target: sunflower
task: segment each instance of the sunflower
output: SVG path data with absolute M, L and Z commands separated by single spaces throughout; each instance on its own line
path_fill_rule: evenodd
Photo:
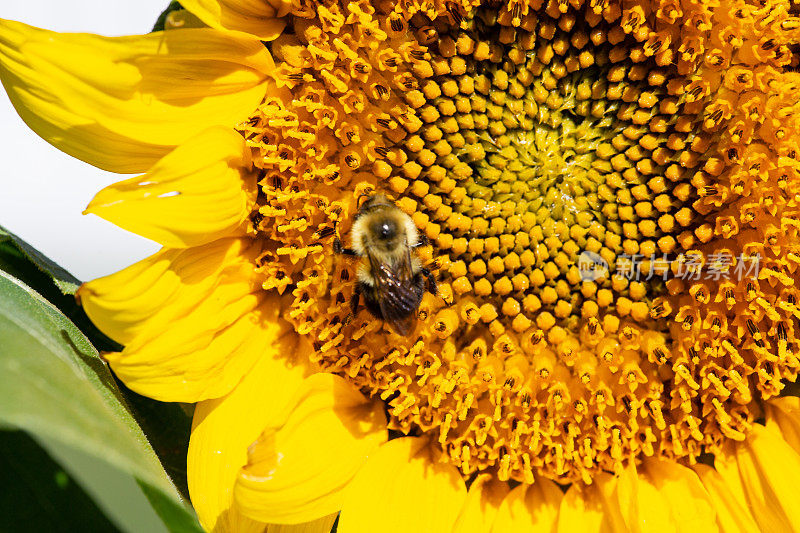
M 257 531 L 281 523 L 286 531 L 328 531 L 338 513 L 338 531 L 800 531 L 800 510 L 794 502 L 794 481 L 800 477 L 800 402 L 790 391 L 798 373 L 800 180 L 800 6 L 787 0 L 499 1 L 185 0 L 159 33 L 119 38 L 54 33 L 10 21 L 0 21 L 0 79 L 25 123 L 58 149 L 101 168 L 120 173 L 144 173 L 101 190 L 86 210 L 165 246 L 153 257 L 81 287 L 79 299 L 93 322 L 125 348 L 106 356 L 116 374 L 133 390 L 162 401 L 197 402 L 188 457 L 190 498 L 205 529 L 216 531 Z M 361 196 L 383 193 L 411 218 L 428 244 L 414 251 L 438 281 L 438 290 L 422 298 L 414 331 L 402 336 L 374 315 L 351 307 L 359 262 L 334 253 L 334 239 L 349 232 Z

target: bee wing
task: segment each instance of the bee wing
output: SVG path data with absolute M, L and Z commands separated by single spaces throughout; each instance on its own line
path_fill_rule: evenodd
M 414 313 L 406 316 L 395 320 L 390 320 L 388 321 L 399 335 L 407 336 L 411 333 L 414 328 L 416 321 L 416 317 Z
M 372 254 L 368 254 L 372 273 L 378 297 L 378 301 L 383 319 L 391 324 L 397 332 L 404 335 L 410 333 L 415 321 L 415 312 L 419 302 L 419 295 L 412 283 L 412 263 L 409 250 L 396 264 L 389 264 L 382 262 Z

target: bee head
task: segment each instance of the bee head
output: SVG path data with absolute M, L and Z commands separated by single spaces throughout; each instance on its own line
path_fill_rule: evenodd
M 406 250 L 408 245 L 416 241 L 416 229 L 411 219 L 390 200 L 382 194 L 373 194 L 368 196 L 360 203 L 355 218 L 352 230 L 352 245 L 354 249 L 363 252 L 386 254 L 392 256 Z
M 370 229 L 371 233 L 375 239 L 379 241 L 390 242 L 396 240 L 398 235 L 399 229 L 397 222 L 392 218 L 386 217 L 376 218 L 372 222 L 371 220 Z
M 402 221 L 398 219 L 399 212 L 394 203 L 382 194 L 361 195 L 358 217 L 364 217 L 368 237 L 371 245 L 380 247 L 388 251 L 396 248 L 400 242 L 403 230 Z
M 379 210 L 371 213 L 365 217 L 366 228 L 365 243 L 375 251 L 378 249 L 386 253 L 391 253 L 397 251 L 400 247 L 406 243 L 405 228 L 396 211 L 390 210 Z

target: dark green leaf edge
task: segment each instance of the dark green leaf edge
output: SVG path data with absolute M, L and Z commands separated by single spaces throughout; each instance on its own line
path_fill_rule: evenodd
M 10 232 L 0 226 L 0 269 L 28 285 L 61 311 L 91 342 L 101 352 L 121 351 L 123 347 L 106 336 L 93 324 L 72 294 L 64 294 L 48 272 L 66 272 L 65 278 L 81 284 L 75 277 Z M 188 500 L 188 488 L 186 476 L 186 460 L 191 423 L 191 413 L 187 414 L 179 404 L 159 402 L 133 392 L 115 377 L 117 387 L 122 393 L 126 407 L 132 412 L 147 436 L 171 479 L 183 497 Z M 55 266 L 46 270 L 39 267 L 30 257 L 43 258 L 43 264 Z M 29 254 L 23 252 L 26 248 L 34 251 Z
M 45 256 L 21 238 L 1 226 L 0 227 L 0 243 L 9 241 L 32 263 L 43 273 L 53 280 L 58 289 L 65 295 L 74 295 L 81 283 L 81 282 L 66 270 Z
M 77 302 L 74 295 L 81 283 L 78 279 L 17 236 L 0 226 L 0 270 L 4 271 L 28 285 L 61 311 L 85 334 L 99 351 L 120 351 L 122 347 L 102 333 L 89 319 Z
M 33 337 L 44 344 L 52 344 L 52 331 L 60 331 L 62 340 L 70 346 L 78 360 L 63 361 L 94 384 L 94 389 L 104 397 L 107 405 L 133 432 L 140 445 L 145 448 L 157 464 L 161 466 L 147 439 L 126 408 L 126 402 L 107 367 L 88 340 L 62 313 L 34 290 L 7 273 L 0 271 L 0 294 L 24 291 L 29 296 L 27 309 L 40 317 L 41 321 L 49 325 L 33 332 Z M 168 520 L 179 519 L 183 521 L 188 518 L 189 522 L 170 530 L 177 531 L 200 531 L 199 527 L 166 477 L 149 472 L 140 472 L 140 476 L 136 478 L 157 514 Z M 2 426 L 23 429 L 35 434 L 47 435 L 53 439 L 49 425 L 30 419 L 17 419 L 6 417 Z M 112 451 L 101 459 L 127 471 L 132 470 L 124 457 L 118 456 Z M 59 436 L 66 445 L 82 448 L 82 440 L 79 434 Z M 0 315 L 4 314 L 12 323 L 16 322 L 14 317 L 0 306 Z M 174 494 L 174 498 L 169 497 L 170 492 Z M 85 367 L 92 369 L 86 372 Z
M 170 13 L 183 9 L 182 5 L 177 1 L 173 0 L 163 12 L 159 16 L 151 31 L 151 32 L 164 31 L 167 17 Z

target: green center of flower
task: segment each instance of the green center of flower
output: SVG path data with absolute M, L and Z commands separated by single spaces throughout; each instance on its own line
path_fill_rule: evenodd
M 686 144 L 687 133 L 678 130 L 678 118 L 687 119 L 680 101 L 665 98 L 665 84 L 675 71 L 659 67 L 650 53 L 634 59 L 628 54 L 636 40 L 592 15 L 529 16 L 515 21 L 512 13 L 476 8 L 459 25 L 435 35 L 432 27 L 417 30 L 429 39 L 427 60 L 433 75 L 418 82 L 426 102 L 417 109 L 424 126 L 404 143 L 407 156 L 401 175 L 418 180 L 410 188 L 405 181 L 395 181 L 396 189 L 414 200 L 421 228 L 449 258 L 446 272 L 458 296 L 472 294 L 502 310 L 506 323 L 519 333 L 536 326 L 546 329 L 557 322 L 576 332 L 581 321 L 613 308 L 621 298 L 627 313 L 641 323 L 648 319 L 647 303 L 664 290 L 655 276 L 615 276 L 618 255 L 647 257 L 674 252 L 675 216 L 688 198 L 676 199 L 671 190 L 686 177 L 682 168 L 674 167 L 666 181 L 663 176 L 678 159 L 666 144 Z M 598 269 L 587 276 L 583 261 L 595 262 Z M 683 225 L 691 222 L 684 212 Z

